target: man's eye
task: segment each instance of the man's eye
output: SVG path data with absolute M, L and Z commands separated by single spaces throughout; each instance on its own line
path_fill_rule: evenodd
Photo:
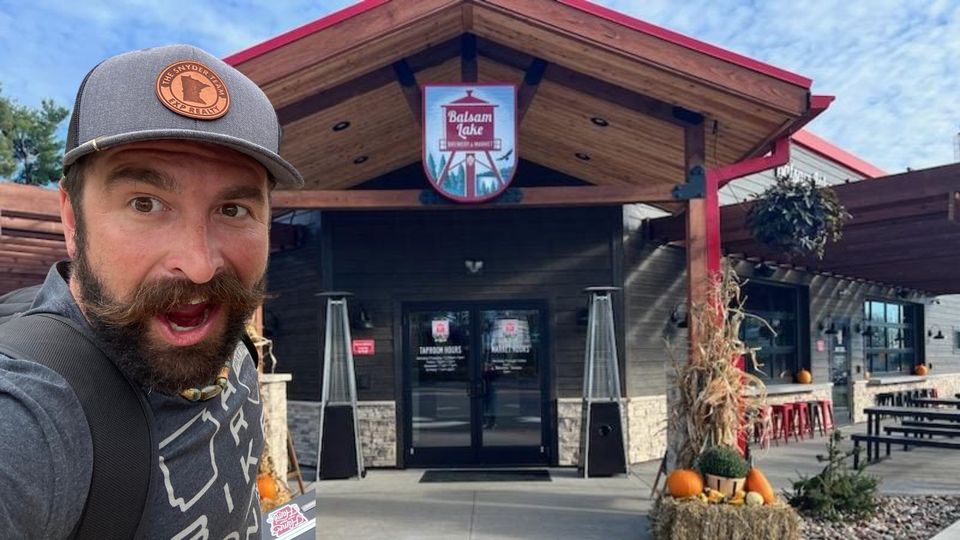
M 158 212 L 163 209 L 163 204 L 158 199 L 151 197 L 136 197 L 130 203 L 131 207 L 138 212 L 143 213 L 149 213 Z
M 241 217 L 245 217 L 249 213 L 246 207 L 235 204 L 226 204 L 221 207 L 221 213 L 228 217 L 235 218 Z

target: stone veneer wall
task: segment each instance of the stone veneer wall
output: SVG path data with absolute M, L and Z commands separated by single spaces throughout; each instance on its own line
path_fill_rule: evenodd
M 283 479 L 288 468 L 288 458 L 286 438 L 287 416 L 287 409 L 286 384 L 293 379 L 291 374 L 263 374 L 260 378 L 261 385 L 260 389 L 263 406 L 263 412 L 265 421 L 264 436 L 269 446 L 269 454 L 276 470 Z
M 396 447 L 396 422 L 395 401 L 359 401 L 357 413 L 365 467 L 397 467 Z M 299 461 L 303 466 L 317 467 L 317 450 L 320 403 L 311 401 L 288 401 L 288 424 Z
M 624 400 L 626 413 L 625 423 L 627 436 L 628 456 L 630 464 L 661 458 L 666 448 L 666 426 L 667 412 L 666 395 L 627 398 Z M 560 398 L 558 402 L 558 465 L 563 466 L 578 466 L 580 456 L 581 419 L 583 400 L 579 398 Z
M 767 404 L 771 405 L 819 400 L 832 400 L 832 385 L 828 384 L 794 385 L 772 385 L 768 388 L 768 392 L 772 391 L 773 393 L 768 393 L 767 400 Z
M 940 397 L 953 398 L 955 394 L 960 393 L 960 373 L 950 373 L 946 374 L 929 375 L 924 377 L 902 377 L 902 379 L 913 379 L 894 384 L 872 385 L 866 380 L 855 381 L 852 388 L 853 412 L 853 422 L 858 423 L 866 422 L 866 416 L 863 411 L 865 407 L 874 406 L 876 394 L 883 393 L 928 388 L 936 388 Z

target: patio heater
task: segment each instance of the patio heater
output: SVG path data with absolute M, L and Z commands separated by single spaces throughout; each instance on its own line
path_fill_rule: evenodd
M 616 287 L 589 287 L 583 291 L 589 294 L 588 331 L 585 358 L 583 401 L 581 420 L 580 467 L 584 477 L 610 476 L 627 472 L 617 348 L 612 303 L 612 293 L 620 289 Z
M 350 478 L 355 476 L 359 478 L 364 475 L 361 443 L 359 436 L 354 362 L 352 354 L 350 329 L 348 319 L 347 298 L 352 294 L 345 292 L 327 292 L 316 295 L 326 299 L 326 316 L 320 420 L 317 455 L 317 480 Z

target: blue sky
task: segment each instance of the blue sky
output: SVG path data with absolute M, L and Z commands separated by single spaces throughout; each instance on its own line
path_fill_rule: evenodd
M 814 93 L 837 95 L 837 100 L 823 116 L 810 125 L 812 131 L 889 172 L 954 162 L 954 137 L 960 129 L 960 2 L 953 0 L 914 1 L 874 0 L 857 2 L 774 0 L 601 0 L 602 5 L 814 79 Z M 3 94 L 34 107 L 46 96 L 71 107 L 76 90 L 85 73 L 99 61 L 121 51 L 176 42 L 194 43 L 222 57 L 351 4 L 350 0 L 271 2 L 246 1 L 169 3 L 150 0 L 89 1 L 0 0 L 0 82 Z

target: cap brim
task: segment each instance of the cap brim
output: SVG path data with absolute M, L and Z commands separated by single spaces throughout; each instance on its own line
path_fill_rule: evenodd
M 279 183 L 292 187 L 302 187 L 303 178 L 294 166 L 275 153 L 263 147 L 238 138 L 217 133 L 191 130 L 168 130 L 146 130 L 99 138 L 85 142 L 64 155 L 63 164 L 65 170 L 82 156 L 123 144 L 142 141 L 180 139 L 213 143 L 233 149 L 254 159 L 266 168 L 270 176 Z

